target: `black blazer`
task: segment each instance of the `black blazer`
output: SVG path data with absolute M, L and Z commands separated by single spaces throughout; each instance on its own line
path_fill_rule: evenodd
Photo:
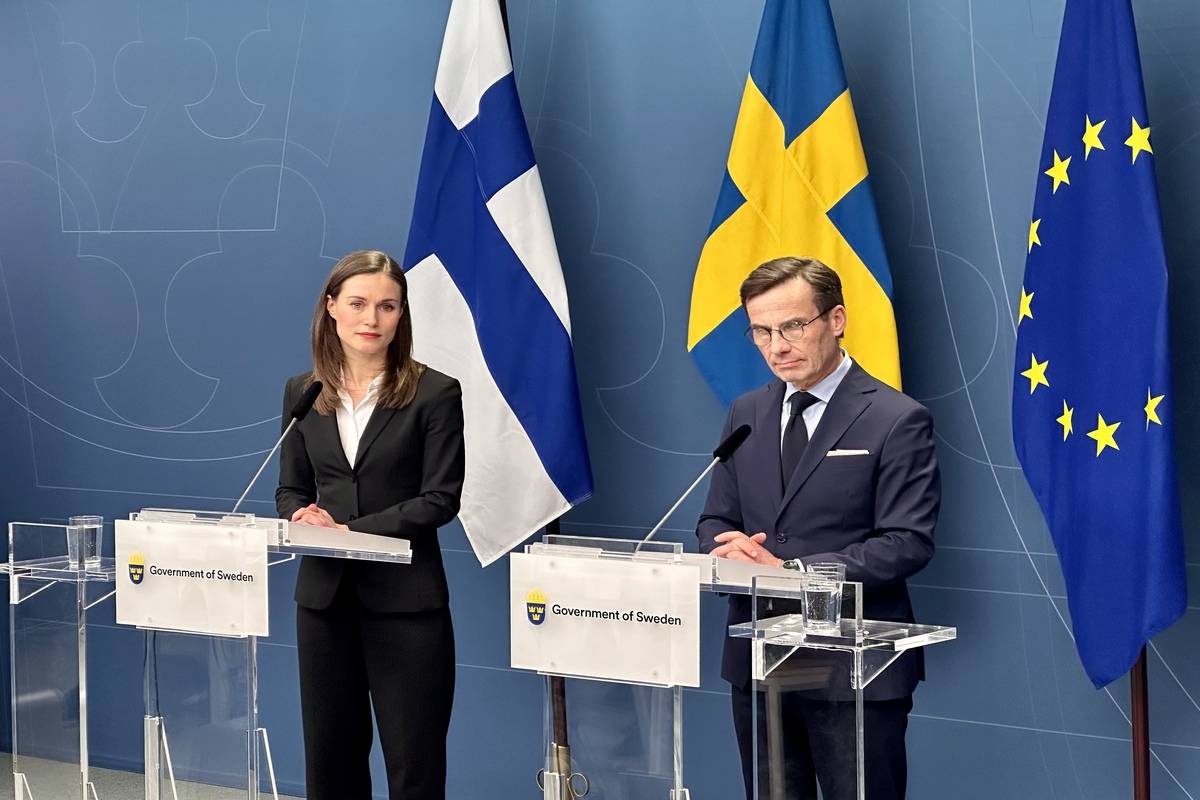
M 922 405 L 871 376 L 855 363 L 832 396 L 787 487 L 781 485 L 781 414 L 785 384 L 778 380 L 738 397 L 731 408 L 722 437 L 744 423 L 752 426 L 753 434 L 732 458 L 715 469 L 697 531 L 702 552 L 712 551 L 716 534 L 730 530 L 767 533 L 766 548 L 779 558 L 800 558 L 804 563 L 834 561 L 846 564 L 846 580 L 863 583 L 864 618 L 913 622 L 913 612 L 905 580 L 925 566 L 934 552 L 934 530 L 940 506 L 940 481 L 930 412 Z M 907 653 L 866 688 L 867 700 L 893 699 L 909 695 L 924 672 L 920 651 Z M 750 681 L 749 640 L 726 638 L 721 676 L 744 689 Z M 747 596 L 733 596 L 728 619 L 732 625 L 751 619 Z M 855 455 L 827 456 L 833 450 L 866 451 Z
M 465 464 L 461 389 L 458 381 L 427 367 L 420 377 L 414 400 L 402 409 L 376 407 L 363 431 L 354 465 L 347 463 L 334 414 L 309 413 L 286 438 L 281 448 L 280 478 L 275 497 L 278 516 L 288 520 L 296 510 L 315 501 L 337 521 L 356 531 L 410 539 L 414 558 L 409 566 L 306 556 L 302 559 L 295 594 L 297 604 L 317 611 L 328 607 L 343 580 L 352 582 L 364 607 L 381 612 L 410 612 L 447 607 L 448 591 L 436 529 L 452 520 L 459 511 Z M 290 378 L 284 388 L 284 418 L 304 390 L 309 373 Z

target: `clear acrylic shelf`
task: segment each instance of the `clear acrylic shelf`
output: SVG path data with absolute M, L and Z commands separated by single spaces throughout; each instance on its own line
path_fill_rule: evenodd
M 71 583 L 112 583 L 115 578 L 116 566 L 113 558 L 103 558 L 99 566 L 75 567 L 70 565 L 66 555 L 58 557 L 39 558 L 16 562 L 10 561 L 0 562 L 0 574 L 5 574 L 38 579 Z
M 956 639 L 956 628 L 952 627 L 889 621 L 863 620 L 860 627 L 851 619 L 842 619 L 840 631 L 825 633 L 805 632 L 802 621 L 794 613 L 758 619 L 757 624 L 750 622 L 729 626 L 729 636 L 736 638 L 754 638 L 771 645 L 850 650 L 859 649 L 886 650 L 899 653 L 909 649 Z
M 59 524 L 14 522 L 8 525 L 8 551 L 7 560 L 0 563 L 0 573 L 23 578 L 32 578 L 41 581 L 59 581 L 67 583 L 110 583 L 114 581 L 116 566 L 113 558 L 102 558 L 100 564 L 89 565 L 83 560 L 74 565 L 70 564 L 67 553 L 68 526 Z M 11 582 L 10 587 L 16 586 L 19 582 Z
M 408 564 L 413 560 L 409 541 L 400 538 L 300 524 L 272 518 L 258 517 L 251 513 L 230 513 L 150 508 L 130 515 L 130 519 L 148 522 L 168 522 L 205 525 L 214 524 L 259 528 L 268 530 L 268 552 L 293 555 L 308 555 L 356 560 L 364 560 Z
M 701 575 L 700 589 L 704 591 L 731 594 L 750 594 L 754 577 L 794 577 L 797 573 L 793 571 L 724 559 L 705 554 L 684 552 L 682 543 L 654 540 L 644 543 L 640 540 L 558 534 L 543 536 L 541 541 L 527 545 L 526 552 L 535 553 L 546 552 L 604 559 L 635 559 L 641 561 L 659 561 L 696 564 L 700 569 Z

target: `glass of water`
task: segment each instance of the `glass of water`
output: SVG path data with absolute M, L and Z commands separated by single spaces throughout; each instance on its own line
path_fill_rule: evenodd
M 807 565 L 807 579 L 803 590 L 805 627 L 806 632 L 826 634 L 834 634 L 840 631 L 840 624 L 842 593 L 845 571 L 844 564 L 829 562 Z
M 839 562 L 817 562 L 806 565 L 806 573 L 820 575 L 839 583 L 845 581 L 845 565 Z
M 81 565 L 85 569 L 99 568 L 101 561 L 101 548 L 103 521 L 102 516 L 82 515 L 68 518 L 67 539 L 68 562 L 71 568 L 78 569 Z

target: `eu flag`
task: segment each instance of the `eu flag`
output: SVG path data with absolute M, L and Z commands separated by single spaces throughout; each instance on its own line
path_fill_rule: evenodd
M 1028 253 L 1019 303 L 1012 427 L 1016 451 L 1052 534 L 1065 579 L 1075 641 L 1084 669 L 1098 688 L 1128 672 L 1146 641 L 1181 617 L 1186 603 L 1186 583 L 1172 439 L 1167 278 L 1152 145 L 1130 0 L 1067 0 L 1028 237 Z

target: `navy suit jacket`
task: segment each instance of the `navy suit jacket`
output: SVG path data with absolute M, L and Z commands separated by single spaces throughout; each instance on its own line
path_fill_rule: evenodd
M 413 560 L 410 566 L 307 556 L 302 559 L 294 597 L 300 606 L 317 610 L 328 608 L 341 584 L 351 582 L 364 606 L 376 612 L 413 612 L 447 607 L 448 591 L 436 529 L 450 522 L 458 513 L 465 469 L 462 396 L 458 381 L 428 367 L 421 374 L 413 400 L 403 408 L 375 407 L 362 433 L 353 466 L 343 451 L 335 414 L 322 415 L 313 410 L 288 435 L 281 448 L 280 473 L 276 499 L 278 517 L 288 520 L 297 509 L 316 501 L 336 520 L 354 531 L 405 538 L 411 541 Z M 310 374 L 289 378 L 284 393 L 284 419 L 305 388 Z
M 940 505 L 940 482 L 930 413 L 923 405 L 872 377 L 855 362 L 830 400 L 793 475 L 781 486 L 781 415 L 785 384 L 778 380 L 738 397 L 732 404 L 722 437 L 744 423 L 754 432 L 733 457 L 715 469 L 697 531 L 703 553 L 713 550 L 715 535 L 730 530 L 768 533 L 765 545 L 777 558 L 799 558 L 806 563 L 836 561 L 845 564 L 847 581 L 862 582 L 864 618 L 913 622 L 913 612 L 905 581 L 928 563 L 934 551 L 934 529 Z M 909 696 L 924 673 L 920 650 L 908 652 L 866 688 L 865 697 L 871 701 Z M 750 683 L 749 640 L 726 638 L 721 676 L 744 690 Z M 749 597 L 730 596 L 729 624 L 750 620 Z M 833 449 L 868 451 L 864 455 L 826 456 Z

